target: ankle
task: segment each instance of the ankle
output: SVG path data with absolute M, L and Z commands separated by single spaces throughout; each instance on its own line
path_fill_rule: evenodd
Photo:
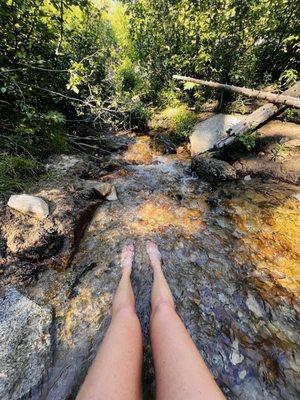
M 162 264 L 160 260 L 156 260 L 158 261 L 151 261 L 151 266 L 154 272 L 158 271 L 162 271 Z
M 129 279 L 131 275 L 132 269 L 131 267 L 123 267 L 122 270 L 122 277 Z

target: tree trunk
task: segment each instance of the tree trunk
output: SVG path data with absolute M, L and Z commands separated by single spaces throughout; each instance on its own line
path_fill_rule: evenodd
M 231 92 L 237 93 L 245 96 L 262 100 L 266 100 L 270 103 L 280 104 L 285 105 L 291 107 L 300 108 L 300 99 L 289 95 L 281 94 L 275 94 L 268 92 L 252 89 L 230 85 L 217 83 L 216 82 L 201 80 L 193 78 L 183 76 L 173 75 L 173 79 L 181 80 L 207 86 L 212 88 L 225 90 Z
M 259 126 L 266 122 L 272 117 L 285 110 L 287 106 L 277 106 L 274 104 L 268 103 L 259 108 L 250 115 L 246 116 L 245 120 L 233 125 L 233 127 L 227 130 L 228 137 L 222 140 L 215 145 L 215 149 L 220 149 L 230 144 L 234 141 L 235 137 L 243 134 L 247 132 L 255 129 Z M 283 95 L 287 95 L 300 96 L 300 82 L 297 82 L 296 84 L 284 92 L 283 91 Z

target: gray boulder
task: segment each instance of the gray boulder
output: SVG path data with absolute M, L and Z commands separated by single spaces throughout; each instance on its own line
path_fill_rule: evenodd
M 203 177 L 208 180 L 213 181 L 227 181 L 234 180 L 237 178 L 235 169 L 228 163 L 224 161 L 212 158 L 208 158 L 200 156 L 193 158 L 192 164 L 192 168 L 196 173 L 199 177 Z
M 21 294 L 13 286 L 4 288 L 0 293 L 0 363 L 1 367 L 0 380 L 0 396 L 1 400 L 17 400 L 22 399 L 31 394 L 42 381 L 49 367 L 51 360 L 51 336 L 52 314 L 50 309 L 43 308 Z
M 226 131 L 232 127 L 236 124 L 244 120 L 246 118 L 236 115 L 219 114 L 198 123 L 195 126 L 190 137 L 191 151 L 192 156 L 198 155 L 207 151 L 214 148 L 214 147 L 219 141 L 227 136 Z
M 25 214 L 31 215 L 39 219 L 47 218 L 49 214 L 49 208 L 47 203 L 42 199 L 36 196 L 29 195 L 25 194 L 19 195 L 13 195 L 9 198 L 8 205 L 11 208 Z

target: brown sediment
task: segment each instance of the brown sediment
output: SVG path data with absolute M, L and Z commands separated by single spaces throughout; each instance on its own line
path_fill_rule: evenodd
M 201 215 L 200 211 L 176 206 L 173 205 L 160 198 L 155 198 L 150 201 L 140 206 L 137 211 L 137 217 L 130 227 L 139 235 L 143 234 L 146 235 L 152 232 L 162 232 L 171 227 L 181 230 L 183 234 L 188 235 L 194 234 L 194 233 L 204 229 L 205 225 L 201 219 Z

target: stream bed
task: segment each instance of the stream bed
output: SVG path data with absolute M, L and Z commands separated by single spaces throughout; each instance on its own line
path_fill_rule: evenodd
M 150 239 L 157 243 L 162 253 L 165 274 L 173 292 L 178 312 L 206 362 L 212 371 L 227 398 L 248 400 L 298 399 L 300 394 L 299 381 L 300 364 L 299 353 L 299 293 L 300 215 L 299 188 L 289 184 L 257 179 L 218 184 L 208 183 L 191 174 L 189 157 L 177 155 L 156 156 L 151 153 L 147 137 L 137 139 L 119 159 L 125 160 L 127 165 L 103 178 L 116 186 L 119 201 L 104 202 L 98 206 L 73 256 L 71 265 L 63 271 L 49 269 L 41 272 L 35 281 L 13 292 L 17 303 L 25 299 L 40 308 L 29 325 L 36 329 L 35 346 L 31 345 L 32 333 L 28 332 L 28 318 L 23 333 L 23 345 L 15 352 L 28 351 L 22 365 L 18 364 L 17 354 L 7 367 L 17 370 L 14 384 L 1 386 L 4 400 L 34 399 L 45 400 L 73 400 L 109 324 L 111 302 L 120 277 L 118 256 L 124 244 L 134 242 L 136 251 L 132 278 L 138 311 L 144 334 L 144 399 L 154 399 L 155 383 L 148 332 L 152 275 L 145 249 L 145 240 Z

